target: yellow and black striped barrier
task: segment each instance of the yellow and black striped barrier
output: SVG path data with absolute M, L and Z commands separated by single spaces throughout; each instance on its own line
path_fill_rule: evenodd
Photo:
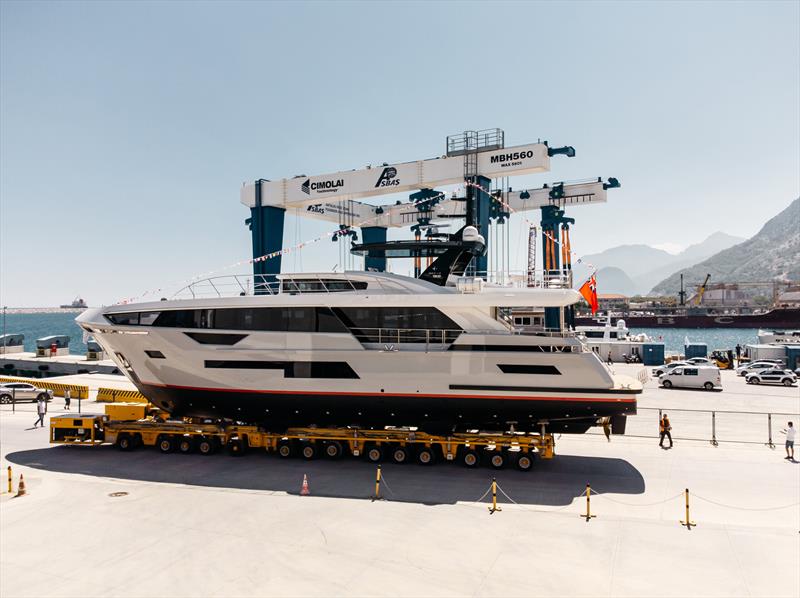
M 66 390 L 70 390 L 71 398 L 76 399 L 88 399 L 89 389 L 87 385 L 66 384 L 55 382 L 50 382 L 45 379 L 26 378 L 20 377 L 0 376 L 0 383 L 19 382 L 31 384 L 37 387 L 52 390 L 54 395 L 63 397 Z
M 102 387 L 99 387 L 97 395 L 96 402 L 127 402 L 148 403 L 148 400 L 142 394 L 135 390 L 125 390 Z

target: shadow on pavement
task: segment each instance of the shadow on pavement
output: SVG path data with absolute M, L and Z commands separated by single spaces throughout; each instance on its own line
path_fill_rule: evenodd
M 315 496 L 369 499 L 374 491 L 376 466 L 351 457 L 334 462 L 329 460 L 280 459 L 276 456 L 255 452 L 240 457 L 169 454 L 143 449 L 130 453 L 121 453 L 112 446 L 93 447 L 59 446 L 11 453 L 5 456 L 10 463 L 48 471 L 152 482 L 177 483 L 197 486 L 283 492 L 299 495 L 304 473 L 308 476 L 311 494 Z M 492 476 L 515 502 L 522 504 L 559 506 L 568 504 L 583 493 L 588 482 L 601 493 L 643 494 L 645 485 L 640 472 L 625 460 L 605 457 L 557 456 L 551 461 L 536 460 L 533 471 L 523 472 L 512 469 L 495 470 L 484 466 L 471 470 L 455 463 L 438 463 L 428 467 L 415 464 L 401 465 L 382 463 L 383 495 L 390 500 L 432 505 L 476 501 L 489 487 Z

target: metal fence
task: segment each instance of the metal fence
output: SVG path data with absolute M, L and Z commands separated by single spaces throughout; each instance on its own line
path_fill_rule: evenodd
M 628 418 L 625 436 L 640 438 L 659 438 L 659 422 L 663 414 L 667 414 L 672 428 L 671 432 L 673 440 L 704 441 L 716 446 L 723 443 L 757 444 L 775 448 L 776 444 L 783 444 L 785 438 L 781 431 L 786 429 L 788 421 L 793 421 L 796 427 L 800 421 L 800 414 L 783 412 L 761 412 L 714 410 L 671 409 L 648 407 L 637 407 L 637 416 Z M 601 431 L 591 430 L 591 434 L 601 434 Z

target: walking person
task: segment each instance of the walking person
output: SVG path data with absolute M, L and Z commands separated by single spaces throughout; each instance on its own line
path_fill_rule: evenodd
M 673 441 L 671 435 L 671 426 L 670 422 L 666 413 L 664 413 L 662 418 L 659 424 L 660 440 L 659 447 L 664 448 L 663 444 L 665 437 L 669 439 L 669 448 L 671 449 L 673 446 Z
M 794 461 L 794 443 L 796 436 L 796 430 L 793 425 L 793 422 L 789 421 L 787 429 L 782 431 L 786 436 L 785 448 L 787 455 L 785 459 L 789 460 Z
M 741 345 L 737 343 L 736 348 L 735 346 L 736 355 L 737 365 L 741 365 L 741 352 L 742 348 Z
M 47 404 L 44 398 L 40 397 L 37 401 L 37 412 L 38 418 L 32 427 L 36 428 L 38 424 L 41 424 L 41 427 L 44 427 L 44 417 L 47 412 Z
M 610 351 L 608 352 L 607 363 L 608 365 L 612 365 L 613 361 L 612 360 L 612 352 Z
M 66 389 L 64 394 L 65 404 L 65 410 L 70 410 L 71 394 L 70 390 Z

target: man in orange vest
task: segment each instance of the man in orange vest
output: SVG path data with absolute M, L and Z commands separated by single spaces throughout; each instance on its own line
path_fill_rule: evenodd
M 673 448 L 673 441 L 671 435 L 671 426 L 670 422 L 666 413 L 664 413 L 662 418 L 659 424 L 660 440 L 659 447 L 664 448 L 663 444 L 665 437 L 669 439 L 669 448 Z

